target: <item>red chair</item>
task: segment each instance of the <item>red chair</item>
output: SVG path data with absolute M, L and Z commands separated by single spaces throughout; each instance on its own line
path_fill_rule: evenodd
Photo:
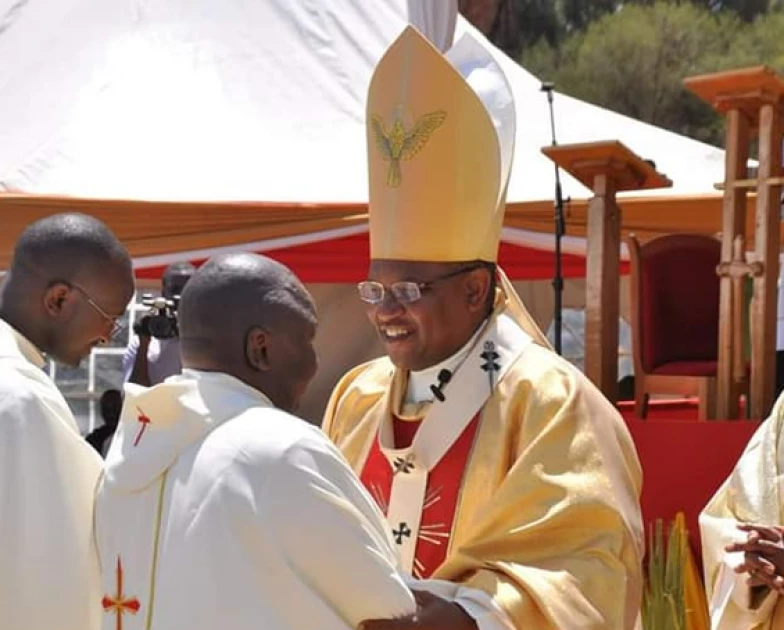
M 651 394 L 695 395 L 699 398 L 699 418 L 703 420 L 715 417 L 715 396 L 718 350 L 719 304 L 720 282 L 716 269 L 721 259 L 721 243 L 713 237 L 696 234 L 673 234 L 655 238 L 641 246 L 633 235 L 625 239 L 630 253 L 631 279 L 631 303 L 633 350 L 635 373 L 635 413 L 640 418 L 646 418 L 648 401 Z

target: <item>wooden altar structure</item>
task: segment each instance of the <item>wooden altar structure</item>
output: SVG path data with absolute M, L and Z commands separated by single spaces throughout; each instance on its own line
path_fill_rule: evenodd
M 721 279 L 720 316 L 717 386 L 717 417 L 732 419 L 739 416 L 739 390 L 748 373 L 740 320 L 743 316 L 743 283 L 746 277 L 753 278 L 753 296 L 750 315 L 751 343 L 748 411 L 751 418 L 764 418 L 771 409 L 775 393 L 775 373 L 777 294 L 779 266 L 782 169 L 782 117 L 784 113 L 784 80 L 768 67 L 762 66 L 687 78 L 684 83 L 688 89 L 726 116 L 726 161 L 722 215 L 722 262 L 717 271 Z M 755 231 L 751 255 L 746 232 L 747 192 L 756 191 Z M 759 165 L 756 178 L 749 178 L 747 165 L 752 141 L 756 136 Z
M 618 141 L 601 142 L 544 147 L 542 152 L 594 193 L 588 206 L 586 282 L 585 372 L 612 403 L 616 402 L 618 394 L 618 341 L 619 337 L 620 283 L 621 210 L 616 201 L 616 192 L 670 187 L 673 183 L 655 170 L 654 165 L 638 156 Z

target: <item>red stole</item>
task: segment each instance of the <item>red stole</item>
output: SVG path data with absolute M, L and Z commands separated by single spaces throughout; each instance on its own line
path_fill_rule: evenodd
M 422 579 L 430 577 L 446 558 L 464 472 L 468 462 L 478 424 L 478 413 L 442 458 L 430 472 L 428 476 L 419 535 L 416 543 L 413 573 L 415 577 Z M 386 515 L 390 497 L 393 474 L 392 468 L 380 448 L 378 435 L 376 435 L 360 476 L 363 483 Z M 410 446 L 422 420 L 408 421 L 393 417 L 395 448 L 404 448 Z M 403 535 L 412 535 L 397 523 L 390 523 L 394 540 L 400 544 Z

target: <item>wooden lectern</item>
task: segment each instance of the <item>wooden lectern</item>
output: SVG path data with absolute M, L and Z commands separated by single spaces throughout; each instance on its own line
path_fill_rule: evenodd
M 744 298 L 740 278 L 752 277 L 754 289 L 751 311 L 751 374 L 749 412 L 752 418 L 762 419 L 769 413 L 775 394 L 775 373 L 777 294 L 779 266 L 782 153 L 782 116 L 784 112 L 784 80 L 769 68 L 763 66 L 688 78 L 684 82 L 687 88 L 727 117 L 724 193 L 722 223 L 722 263 L 717 271 L 721 278 L 717 389 L 717 417 L 729 419 L 738 418 L 741 377 L 746 378 L 747 369 L 740 329 L 736 322 Z M 756 209 L 753 260 L 749 265 L 746 260 L 746 193 L 752 189 L 756 190 Z M 758 132 L 758 177 L 749 180 L 747 166 L 753 129 Z
M 585 372 L 611 402 L 616 403 L 618 392 L 618 354 L 620 302 L 619 290 L 620 278 L 621 211 L 616 202 L 616 192 L 669 187 L 673 184 L 657 170 L 618 141 L 601 142 L 544 147 L 541 152 L 595 193 L 588 205 L 587 218 L 586 318 L 585 331 Z

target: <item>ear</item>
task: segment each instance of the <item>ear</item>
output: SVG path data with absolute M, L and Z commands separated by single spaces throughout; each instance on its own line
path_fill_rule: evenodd
M 48 287 L 43 298 L 43 305 L 46 313 L 52 317 L 61 317 L 63 313 L 68 307 L 72 299 L 72 289 L 65 283 L 61 282 L 57 282 Z
M 248 332 L 246 336 L 245 351 L 246 361 L 251 368 L 257 371 L 268 371 L 272 368 L 269 354 L 269 347 L 271 339 L 269 332 L 259 327 L 253 327 Z
M 474 312 L 485 309 L 487 298 L 490 287 L 490 276 L 485 270 L 479 269 L 468 274 L 466 278 L 464 286 L 465 290 L 466 303 L 470 312 Z

